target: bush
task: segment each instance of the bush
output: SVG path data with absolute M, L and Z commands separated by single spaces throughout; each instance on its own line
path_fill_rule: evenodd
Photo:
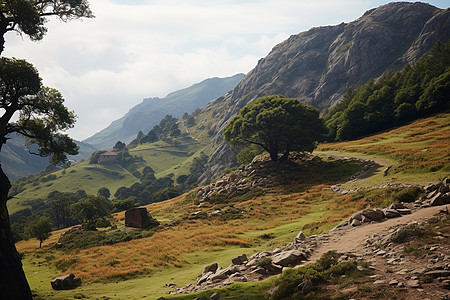
M 407 188 L 395 193 L 393 196 L 394 201 L 397 202 L 407 202 L 405 203 L 413 202 L 422 194 L 424 194 L 424 190 L 420 187 L 417 186 L 413 187 Z
M 262 259 L 258 261 L 257 266 L 260 267 L 265 268 L 267 266 L 272 264 L 272 259 L 269 257 L 266 257 L 262 258 Z
M 304 266 L 297 269 L 289 269 L 282 273 L 279 278 L 274 281 L 278 288 L 277 288 L 272 297 L 272 299 L 316 299 L 315 294 L 308 294 L 317 289 L 320 284 L 324 284 L 336 279 L 340 279 L 342 275 L 344 275 L 355 278 L 363 276 L 367 274 L 367 271 L 357 271 L 357 262 L 353 260 L 341 262 L 338 262 L 340 255 L 339 253 L 333 251 L 329 251 L 322 256 L 316 263 Z M 322 299 L 320 296 L 318 299 Z
M 420 227 L 418 224 L 411 224 L 404 227 L 398 229 L 392 236 L 390 240 L 393 242 L 398 243 L 402 243 L 418 238 L 426 236 L 432 234 L 425 229 Z
M 93 247 L 95 246 L 110 245 L 135 239 L 139 239 L 143 237 L 142 231 L 133 231 L 127 232 L 117 231 L 108 233 L 95 231 L 80 231 L 74 231 L 65 235 L 61 240 L 61 244 L 66 248 L 71 249 L 83 249 Z M 145 235 L 150 236 L 154 232 L 150 232 Z

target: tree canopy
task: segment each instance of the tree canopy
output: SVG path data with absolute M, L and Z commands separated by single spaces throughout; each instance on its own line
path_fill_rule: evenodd
M 47 17 L 54 16 L 65 22 L 84 17 L 92 19 L 93 15 L 87 0 L 0 0 L 0 54 L 3 50 L 5 41 L 3 36 L 10 31 L 15 31 L 28 36 L 33 41 L 37 41 L 42 39 L 48 30 L 44 25 Z
M 438 41 L 430 51 L 427 56 L 416 62 L 413 66 L 407 65 L 401 70 L 394 72 L 387 72 L 376 81 L 372 79 L 358 87 L 350 87 L 346 92 L 342 100 L 323 117 L 330 132 L 330 139 L 344 140 L 353 139 L 400 125 L 418 118 L 444 110 L 449 108 L 450 98 L 450 40 L 445 44 Z
M 47 239 L 51 236 L 52 227 L 52 223 L 49 217 L 45 216 L 41 216 L 39 219 L 30 222 L 27 227 L 27 231 L 30 236 L 36 238 L 40 241 L 40 243 L 39 247 L 41 247 L 43 241 Z
M 73 215 L 85 225 L 90 229 L 95 227 L 95 222 L 99 219 L 109 215 L 112 209 L 112 205 L 110 201 L 101 195 L 97 196 L 90 195 L 71 205 L 70 209 Z
M 39 153 L 34 153 L 43 156 L 50 156 L 51 163 L 57 163 L 66 160 L 66 154 L 74 155 L 78 153 L 78 147 L 68 135 L 60 133 L 62 131 L 71 128 L 75 122 L 75 114 L 64 106 L 64 100 L 61 94 L 57 90 L 46 87 L 44 87 L 36 69 L 29 63 L 23 60 L 4 58 L 0 58 L 0 110 L 2 114 L 0 118 L 0 151 L 3 144 L 7 142 L 7 136 L 12 133 L 18 133 L 28 138 L 30 144 L 37 144 L 39 147 Z M 14 120 L 13 116 L 18 115 L 18 119 Z
M 255 144 L 259 146 L 269 153 L 272 160 L 274 161 L 287 159 L 291 151 L 301 151 L 312 152 L 316 146 L 317 142 L 322 140 L 326 133 L 326 129 L 321 119 L 320 120 L 318 110 L 310 106 L 305 105 L 296 99 L 291 98 L 287 98 L 281 95 L 273 95 L 262 97 L 255 100 L 240 110 L 239 114 L 233 118 L 224 130 L 224 139 L 233 145 Z M 278 155 L 279 153 L 284 153 L 279 159 Z

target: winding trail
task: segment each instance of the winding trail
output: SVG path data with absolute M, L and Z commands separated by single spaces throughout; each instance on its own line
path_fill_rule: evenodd
M 441 206 L 437 206 L 419 209 L 408 215 L 405 215 L 399 218 L 387 219 L 383 222 L 377 223 L 370 223 L 355 227 L 350 227 L 347 229 L 342 230 L 342 232 L 334 231 L 329 232 L 330 236 L 330 240 L 317 247 L 310 258 L 306 263 L 311 263 L 316 261 L 325 253 L 332 250 L 342 253 L 349 252 L 356 254 L 363 254 L 367 250 L 363 247 L 366 239 L 374 234 L 378 235 L 397 225 L 404 225 L 416 221 L 420 221 L 431 217 L 437 214 L 442 210 L 450 209 L 450 205 L 445 205 Z

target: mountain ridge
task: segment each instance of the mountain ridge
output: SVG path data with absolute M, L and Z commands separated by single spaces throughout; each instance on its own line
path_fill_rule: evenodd
M 427 53 L 438 39 L 445 43 L 450 37 L 450 9 L 440 9 L 428 4 L 422 3 L 397 2 L 384 5 L 370 10 L 354 21 L 331 26 L 316 27 L 292 36 L 275 46 L 267 56 L 259 60 L 257 66 L 247 74 L 235 88 L 222 99 L 217 99 L 204 107 L 201 111 L 206 112 L 220 106 L 223 112 L 220 118 L 209 131 L 214 131 L 214 151 L 208 162 L 210 171 L 201 178 L 206 182 L 218 175 L 224 169 L 230 166 L 229 161 L 232 154 L 222 138 L 222 131 L 232 117 L 238 114 L 240 109 L 258 97 L 274 94 L 281 94 L 290 98 L 296 98 L 305 103 L 313 105 L 323 113 L 339 102 L 348 87 L 361 84 L 372 78 L 377 78 L 387 71 L 400 69 L 407 63 L 412 64 Z
M 194 110 L 201 107 L 216 98 L 223 95 L 234 87 L 243 78 L 244 74 L 240 73 L 230 77 L 221 78 L 215 77 L 204 80 L 189 87 L 170 93 L 165 98 L 146 98 L 139 104 L 133 107 L 122 117 L 112 122 L 109 126 L 86 139 L 82 141 L 88 143 L 99 149 L 106 148 L 111 148 L 119 140 L 126 143 L 130 142 L 136 135 L 139 131 L 148 132 L 153 126 L 158 124 L 164 116 L 168 114 L 180 117 L 185 112 L 191 113 Z

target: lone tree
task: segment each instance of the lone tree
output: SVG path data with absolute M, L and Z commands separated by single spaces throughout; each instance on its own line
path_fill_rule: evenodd
M 95 224 L 97 220 L 106 216 L 109 215 L 113 207 L 111 202 L 103 196 L 96 196 L 90 195 L 71 205 L 70 209 L 73 216 L 83 223 L 88 229 L 95 229 Z
M 258 98 L 240 110 L 239 114 L 233 118 L 224 130 L 224 137 L 226 141 L 233 145 L 237 145 L 254 144 L 259 146 L 269 153 L 272 161 L 285 160 L 287 159 L 291 151 L 303 151 L 312 152 L 316 146 L 317 141 L 321 141 L 324 137 L 326 132 L 326 128 L 319 116 L 319 112 L 311 106 L 304 105 L 296 99 L 290 98 L 286 98 L 280 94 Z M 277 155 L 282 152 L 281 158 Z
M 40 247 L 39 245 L 40 249 L 43 241 L 47 239 L 51 236 L 52 227 L 52 223 L 49 217 L 45 216 L 40 216 L 39 219 L 31 221 L 30 222 L 27 227 L 27 232 L 30 236 L 39 240 L 40 242 Z
M 54 16 L 65 22 L 83 17 L 90 18 L 94 17 L 91 11 L 87 0 L 0 0 L 0 55 L 3 51 L 5 42 L 4 36 L 7 32 L 12 31 L 27 35 L 32 41 L 42 40 L 48 29 L 44 26 L 47 17 Z

